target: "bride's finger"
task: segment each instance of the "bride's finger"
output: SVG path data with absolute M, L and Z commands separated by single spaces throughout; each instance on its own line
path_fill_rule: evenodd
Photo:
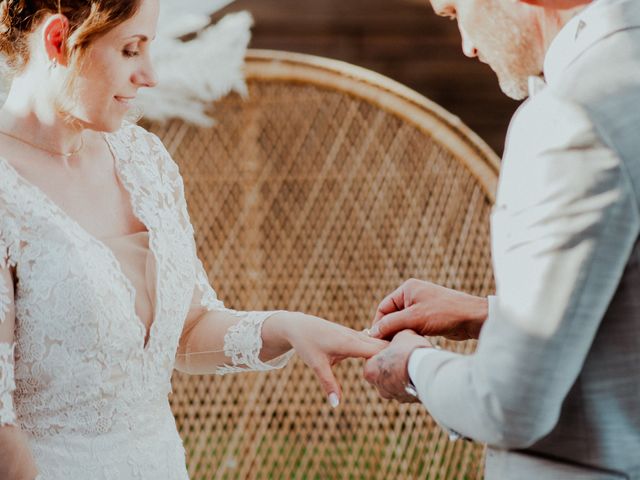
M 341 342 L 335 354 L 343 358 L 363 358 L 368 359 L 375 355 L 385 348 L 389 344 L 386 341 L 374 338 L 360 332 L 355 332 L 345 341 Z
M 323 361 L 311 367 L 312 368 L 327 396 L 328 402 L 335 409 L 339 404 L 342 396 L 342 392 L 339 384 L 335 377 L 328 361 Z

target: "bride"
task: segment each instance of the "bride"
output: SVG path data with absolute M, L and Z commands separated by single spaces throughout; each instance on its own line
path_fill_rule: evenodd
M 14 73 L 7 101 L 0 110 L 0 479 L 186 479 L 185 453 L 167 400 L 173 368 L 194 374 L 282 368 L 294 349 L 316 373 L 333 407 L 338 405 L 342 393 L 330 367 L 345 357 L 370 357 L 384 347 L 384 342 L 316 317 L 294 312 L 243 312 L 226 309 L 211 287 L 197 255 L 179 170 L 156 136 L 123 121 L 139 88 L 155 86 L 149 51 L 158 18 L 159 0 L 7 0 L 0 2 L 0 49 Z

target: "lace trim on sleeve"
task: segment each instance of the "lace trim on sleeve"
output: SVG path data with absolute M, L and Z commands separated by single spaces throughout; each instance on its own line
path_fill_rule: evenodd
M 224 311 L 238 318 L 238 322 L 227 330 L 224 339 L 224 354 L 231 359 L 232 365 L 221 366 L 216 369 L 216 373 L 222 375 L 241 372 L 250 370 L 257 371 L 264 371 L 282 368 L 286 365 L 293 354 L 292 350 L 268 362 L 262 362 L 259 358 L 262 347 L 262 327 L 265 320 L 279 311 L 258 312 L 246 312 L 227 309 L 222 301 L 218 299 L 215 290 L 211 287 L 203 266 L 200 260 L 196 258 L 197 278 L 196 287 L 201 294 L 200 305 L 210 311 Z
M 261 312 L 251 312 L 229 311 L 241 318 L 236 324 L 229 328 L 224 338 L 224 352 L 227 357 L 231 358 L 232 364 L 219 367 L 215 372 L 222 375 L 250 370 L 257 371 L 266 371 L 281 368 L 286 365 L 293 354 L 292 350 L 266 363 L 259 360 L 259 355 L 262 348 L 262 338 L 261 334 L 264 321 L 279 311 Z
M 13 392 L 16 388 L 14 378 L 14 367 L 13 362 L 15 345 L 11 345 L 6 343 L 0 343 L 0 426 L 15 425 L 17 420 L 13 406 Z

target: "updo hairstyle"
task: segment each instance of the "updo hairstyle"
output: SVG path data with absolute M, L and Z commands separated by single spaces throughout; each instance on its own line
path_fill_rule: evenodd
M 75 64 L 94 40 L 135 15 L 142 0 L 44 0 L 36 1 L 14 0 L 2 0 L 0 4 L 0 52 L 5 58 L 6 64 L 14 73 L 18 73 L 29 61 L 29 52 L 28 37 L 49 14 L 59 14 L 66 16 L 69 21 L 69 29 L 66 45 L 69 64 Z

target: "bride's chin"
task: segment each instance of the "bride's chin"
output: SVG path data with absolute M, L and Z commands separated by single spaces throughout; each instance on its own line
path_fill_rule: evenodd
M 118 131 L 122 126 L 125 122 L 130 123 L 132 122 L 127 119 L 125 115 L 117 115 L 110 118 L 101 118 L 100 120 L 92 122 L 87 128 L 100 132 L 111 133 Z

